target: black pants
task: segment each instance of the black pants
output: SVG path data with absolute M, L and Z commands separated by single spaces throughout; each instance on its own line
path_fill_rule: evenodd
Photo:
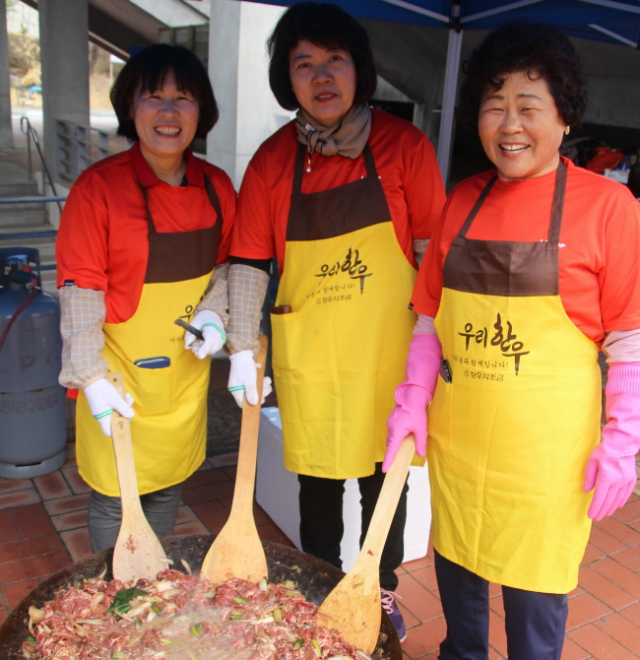
M 340 546 L 344 531 L 343 514 L 343 497 L 345 480 L 322 478 L 298 475 L 300 486 L 299 502 L 300 512 L 300 537 L 303 551 L 320 558 L 341 569 Z M 397 588 L 398 580 L 395 571 L 402 562 L 404 551 L 403 538 L 406 516 L 408 485 L 405 483 L 381 558 L 380 569 L 380 584 L 383 589 L 393 591 Z M 374 475 L 358 479 L 362 509 L 362 531 L 360 539 L 360 546 L 363 542 L 385 477 L 381 470 L 382 463 L 377 463 Z
M 489 607 L 488 582 L 464 568 L 444 558 L 435 551 L 436 576 L 447 627 L 447 636 L 440 646 L 440 660 L 488 660 Z M 508 655 L 509 660 L 560 660 L 562 651 L 568 608 L 566 595 L 534 592 L 503 586 L 502 590 L 504 605 Z

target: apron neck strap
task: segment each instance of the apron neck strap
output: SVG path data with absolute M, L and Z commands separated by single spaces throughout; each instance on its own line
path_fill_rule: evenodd
M 498 179 L 498 175 L 496 173 L 488 182 L 475 203 L 465 222 L 460 230 L 458 235 L 462 237 L 466 237 L 466 234 L 481 207 L 493 186 Z
M 306 147 L 300 143 L 298 143 L 294 168 L 294 176 L 292 194 L 299 194 L 301 191 Z
M 208 175 L 205 172 L 204 175 L 205 189 L 210 202 L 215 211 L 217 215 L 218 219 L 222 220 L 222 211 L 220 203 L 219 198 L 211 181 Z
M 144 199 L 145 206 L 146 216 L 148 227 L 148 231 L 149 235 L 156 235 L 157 231 L 151 214 L 149 205 L 148 200 L 148 196 L 147 187 L 145 186 L 139 181 L 139 185 Z
M 564 162 L 560 159 L 556 172 L 552 206 L 551 218 L 549 228 L 548 241 L 555 245 L 559 242 L 562 220 L 567 177 L 567 168 Z M 460 237 L 466 237 L 467 232 L 493 186 L 498 179 L 497 173 L 488 182 L 478 198 L 465 222 L 459 232 Z
M 292 194 L 301 194 L 302 183 L 306 154 L 306 146 L 300 143 L 298 145 L 294 167 L 294 172 Z M 369 143 L 367 142 L 362 152 L 364 157 L 367 174 L 368 178 L 378 178 L 377 170 Z
M 557 245 L 559 243 L 562 220 L 565 194 L 567 177 L 567 168 L 564 162 L 560 159 L 556 174 L 550 226 L 548 239 L 550 243 Z
M 365 162 L 367 172 L 367 176 L 371 178 L 377 178 L 377 171 L 369 143 L 367 142 L 363 150 L 363 154 Z

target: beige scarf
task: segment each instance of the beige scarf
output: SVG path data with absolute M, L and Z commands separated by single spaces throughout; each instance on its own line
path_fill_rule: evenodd
M 327 127 L 319 124 L 307 113 L 301 108 L 296 116 L 297 140 L 306 146 L 308 155 L 315 151 L 325 156 L 338 155 L 355 159 L 361 154 L 368 139 L 371 127 L 371 113 L 369 107 L 366 103 L 352 108 L 338 125 Z

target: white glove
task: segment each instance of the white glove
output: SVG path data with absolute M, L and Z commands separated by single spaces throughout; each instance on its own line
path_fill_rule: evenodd
M 111 416 L 114 410 L 124 417 L 131 419 L 135 414 L 131 407 L 134 402 L 133 396 L 126 392 L 126 402 L 120 396 L 114 386 L 104 378 L 102 378 L 84 388 L 84 393 L 92 413 L 94 417 L 100 425 L 103 432 L 106 436 L 111 437 Z
M 224 330 L 224 326 L 218 314 L 209 310 L 204 310 L 197 313 L 191 322 L 192 325 L 203 332 L 204 340 L 198 340 L 191 332 L 187 331 L 185 335 L 185 341 L 184 345 L 185 349 L 191 349 L 198 359 L 203 359 L 208 356 L 212 356 L 222 348 L 226 341 L 226 335 Z
M 228 389 L 231 393 L 239 407 L 242 408 L 245 394 L 248 403 L 255 406 L 258 402 L 257 379 L 257 371 L 256 364 L 253 357 L 253 351 L 249 350 L 244 350 L 231 355 L 229 359 L 231 363 L 228 384 Z M 268 376 L 263 379 L 262 399 L 261 404 L 263 404 L 266 397 L 272 392 L 271 380 Z

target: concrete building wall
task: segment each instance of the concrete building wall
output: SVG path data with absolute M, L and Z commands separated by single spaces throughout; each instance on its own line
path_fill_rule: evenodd
M 19 34 L 23 33 L 36 38 L 39 36 L 38 11 L 27 5 L 19 0 L 15 0 L 11 5 L 7 7 L 7 24 L 9 32 Z
M 210 3 L 201 1 L 197 2 L 183 2 L 179 0 L 128 0 L 133 4 L 137 6 L 166 25 L 171 27 L 178 26 L 195 25 L 206 23 L 208 13 L 207 8 Z
M 268 58 L 265 44 L 284 9 L 280 7 L 228 0 L 211 0 L 211 11 L 209 41 L 209 71 L 220 110 L 220 120 L 208 137 L 207 146 L 207 157 L 209 161 L 224 169 L 238 188 L 250 159 L 262 142 L 294 115 L 282 109 L 272 95 L 268 81 Z
M 40 4 L 40 35 L 43 99 L 43 138 L 45 159 L 51 172 L 56 172 L 57 145 L 56 138 L 56 119 L 64 119 L 82 126 L 90 126 L 89 105 L 88 19 L 88 0 L 42 0 Z M 68 20 L 68 16 L 74 16 L 73 22 Z M 56 226 L 57 218 L 53 218 L 52 223 Z
M 0 15 L 3 19 L 0 25 L 0 149 L 11 148 L 13 145 L 13 140 L 11 118 L 10 82 L 9 67 L 9 54 L 6 15 L 6 0 L 0 0 Z

